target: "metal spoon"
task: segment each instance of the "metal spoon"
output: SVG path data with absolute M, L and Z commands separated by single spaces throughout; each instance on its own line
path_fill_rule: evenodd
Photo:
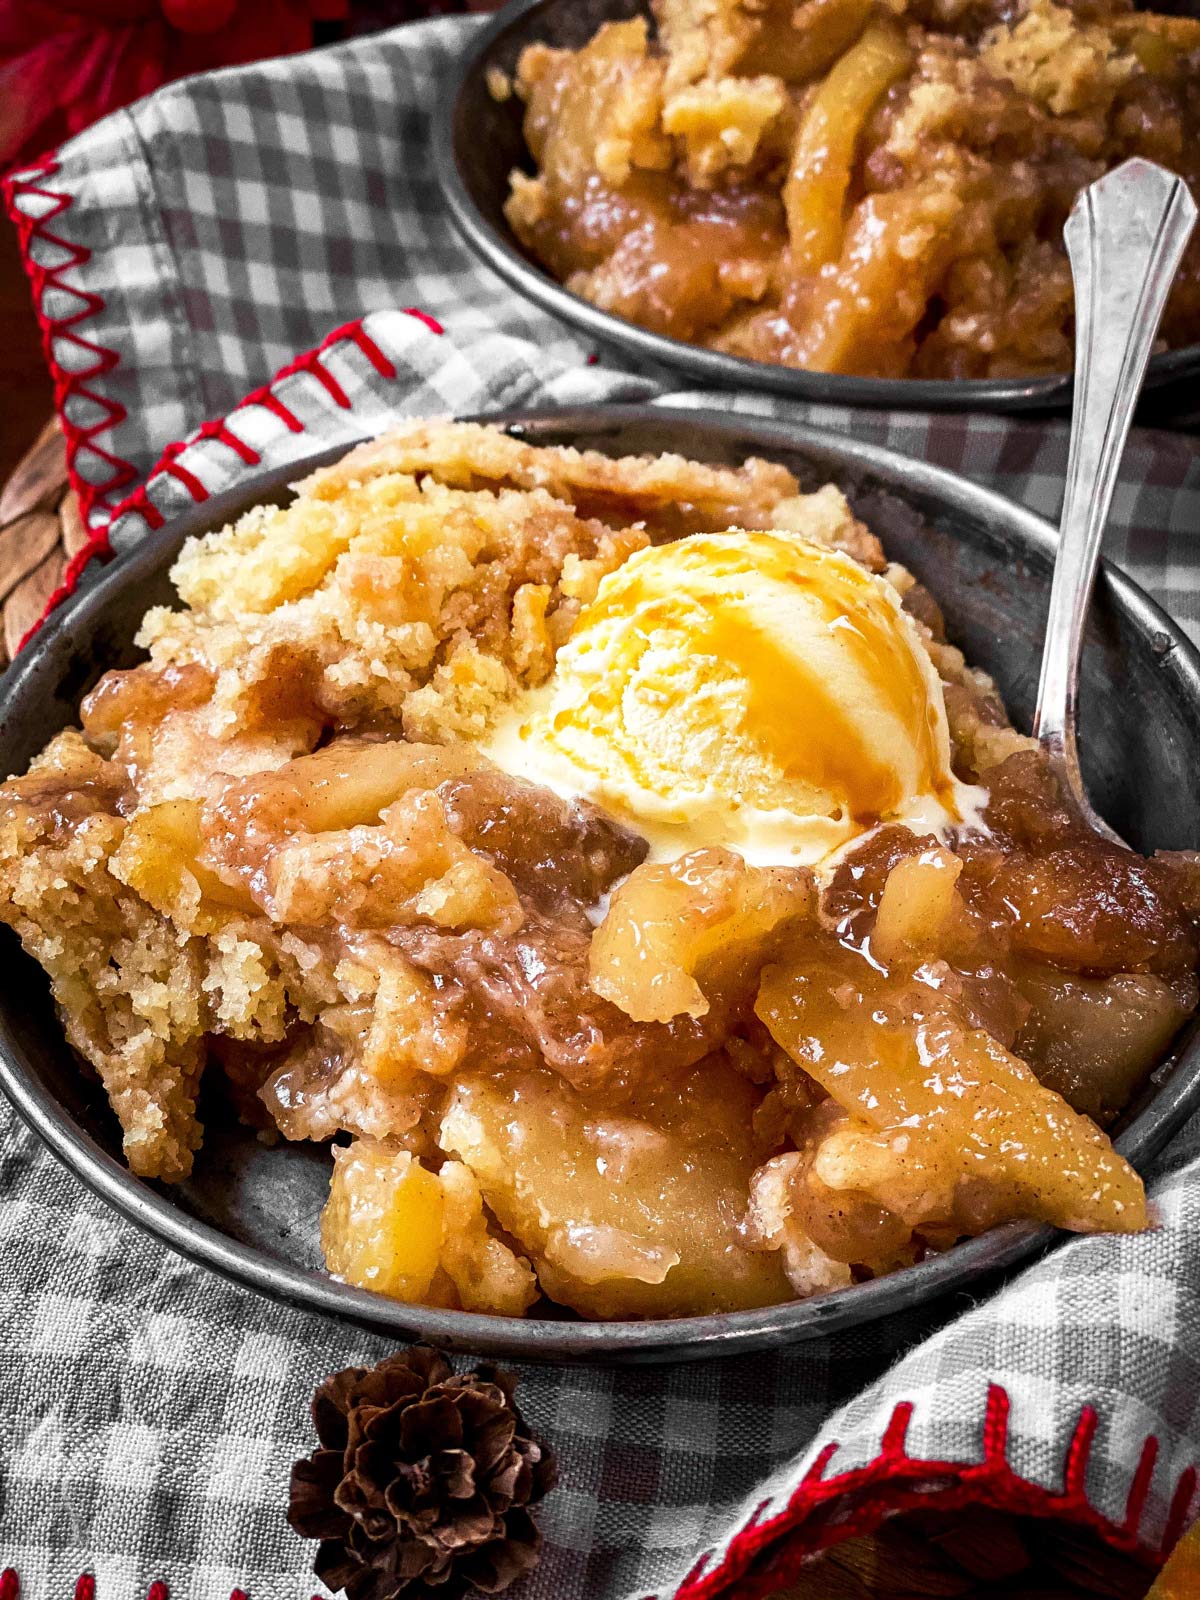
M 1123 843 L 1090 806 L 1081 775 L 1076 736 L 1079 669 L 1084 628 L 1119 465 L 1163 308 L 1198 213 L 1184 181 L 1150 162 L 1136 157 L 1091 185 L 1077 199 L 1063 232 L 1074 280 L 1076 339 L 1073 411 L 1065 492 L 1033 730 L 1055 771 L 1092 828 L 1107 839 Z

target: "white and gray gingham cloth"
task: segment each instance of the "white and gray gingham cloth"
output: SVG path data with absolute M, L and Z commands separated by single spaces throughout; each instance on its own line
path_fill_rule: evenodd
M 621 374 L 479 267 L 452 234 L 429 176 L 426 115 L 443 71 L 476 22 L 439 19 L 325 52 L 185 81 L 106 121 L 8 185 L 53 360 L 75 474 L 97 529 L 145 478 L 167 443 L 225 415 L 167 461 L 110 529 L 118 554 L 205 492 L 407 415 L 650 396 L 667 390 L 663 374 Z M 1153 1562 L 1195 1515 L 1200 1413 L 1200 1127 L 1189 1128 L 1159 1164 L 1152 1186 L 1161 1226 L 1148 1236 L 1070 1241 L 973 1309 L 938 1306 L 903 1321 L 748 1359 L 648 1369 L 523 1369 L 520 1394 L 531 1424 L 558 1446 L 563 1481 L 544 1506 L 545 1556 L 519 1600 L 700 1600 L 768 1594 L 810 1553 L 900 1507 L 977 1501 L 1088 1522 Z M 138 1600 L 160 1579 L 182 1600 L 219 1600 L 237 1586 L 256 1600 L 301 1600 L 313 1591 L 307 1548 L 284 1522 L 289 1463 L 311 1447 L 308 1396 L 327 1372 L 385 1354 L 383 1339 L 264 1301 L 175 1257 L 116 1218 L 61 1170 L 0 1102 L 0 1567 L 16 1568 L 31 1600 L 62 1596 L 80 1572 L 95 1573 L 101 1600 Z M 725 396 L 722 403 L 818 421 L 952 466 L 1050 515 L 1057 509 L 1066 450 L 1063 425 L 841 411 Z M 1200 628 L 1200 581 L 1190 542 L 1200 530 L 1200 451 L 1181 435 L 1141 432 L 1130 449 L 1115 503 L 1112 554 L 1196 633 Z M 272 373 L 362 312 L 319 356 L 265 389 Z

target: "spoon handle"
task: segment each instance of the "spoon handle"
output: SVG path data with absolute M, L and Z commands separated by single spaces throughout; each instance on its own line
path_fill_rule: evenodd
M 1135 157 L 1090 186 L 1077 198 L 1063 233 L 1074 277 L 1076 341 L 1073 409 L 1067 475 L 1033 731 L 1072 792 L 1086 805 L 1076 746 L 1077 691 L 1084 626 L 1119 465 L 1163 307 L 1196 218 L 1196 206 L 1182 180 L 1150 162 Z

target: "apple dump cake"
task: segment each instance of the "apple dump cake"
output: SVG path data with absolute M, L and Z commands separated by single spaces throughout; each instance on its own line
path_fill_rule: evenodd
M 522 246 L 570 289 L 602 309 L 656 332 L 727 353 L 797 368 L 889 378 L 998 378 L 1063 372 L 1072 365 L 1072 280 L 1060 233 L 1076 193 L 1128 156 L 1143 155 L 1180 174 L 1200 199 L 1200 20 L 1133 13 L 1121 0 L 663 0 L 652 0 L 656 36 L 643 18 L 606 24 L 578 51 L 531 45 L 520 56 L 514 84 L 495 79 L 493 93 L 519 95 L 534 171 L 513 171 L 505 215 Z M 1172 348 L 1200 342 L 1200 237 L 1186 256 L 1160 331 Z
M 106 675 L 26 773 L 0 787 L 0 913 L 48 973 L 69 1041 L 108 1092 L 134 1172 L 169 1181 L 186 1178 L 201 1140 L 196 1101 L 203 1073 L 263 1139 L 333 1141 L 331 1185 L 320 1234 L 332 1273 L 404 1300 L 520 1316 L 543 1295 L 590 1317 L 661 1316 L 764 1305 L 886 1273 L 1009 1218 L 1036 1218 L 1078 1231 L 1145 1227 L 1143 1186 L 1103 1132 L 1195 1007 L 1200 861 L 1182 853 L 1143 859 L 1086 831 L 1033 743 L 1010 726 L 993 685 L 947 641 L 935 600 L 886 554 L 835 486 L 806 494 L 783 466 L 752 458 L 737 468 L 541 447 L 475 424 L 408 424 L 308 478 L 285 507 L 264 506 L 184 547 L 172 572 L 182 608 L 150 610 L 141 628 L 146 663 Z

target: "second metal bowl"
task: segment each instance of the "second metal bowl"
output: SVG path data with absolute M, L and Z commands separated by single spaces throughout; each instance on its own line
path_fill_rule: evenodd
M 511 78 L 522 51 L 533 42 L 574 50 L 585 44 L 603 23 L 650 15 L 649 0 L 512 0 L 474 42 L 434 115 L 433 162 L 452 218 L 473 250 L 517 291 L 593 338 L 640 360 L 676 369 L 705 387 L 761 390 L 832 404 L 932 410 L 1063 410 L 1071 401 L 1072 376 L 967 380 L 887 379 L 821 373 L 732 356 L 649 331 L 594 305 L 566 289 L 524 251 L 502 214 L 512 169 L 534 170 L 522 129 L 523 107 L 515 95 L 499 103 L 489 91 L 488 76 L 498 70 Z M 1194 386 L 1183 382 L 1200 374 L 1200 346 L 1191 346 L 1154 357 L 1145 383 L 1149 389 L 1180 386 L 1176 392 L 1153 398 L 1147 409 L 1164 415 L 1195 406 Z

